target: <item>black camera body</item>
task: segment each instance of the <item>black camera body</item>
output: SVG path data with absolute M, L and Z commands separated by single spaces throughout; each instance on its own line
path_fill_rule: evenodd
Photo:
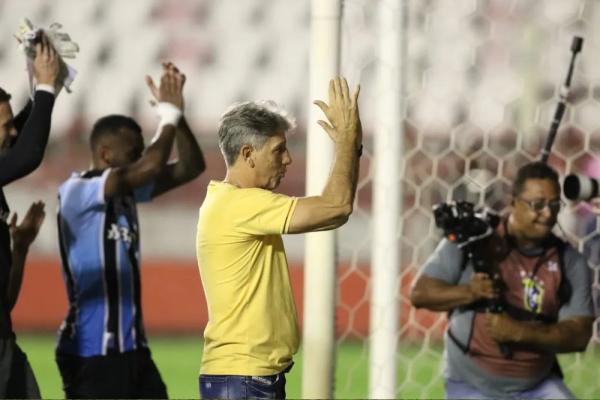
M 476 212 L 474 204 L 466 201 L 452 201 L 445 203 L 441 203 L 434 206 L 433 210 L 436 226 L 443 230 L 444 234 L 448 240 L 456 242 L 459 248 L 463 249 L 468 260 L 472 261 L 475 272 L 486 272 L 491 276 L 495 274 L 491 269 L 489 259 L 489 239 L 494 233 L 496 228 L 500 221 L 500 217 L 495 213 L 487 208 Z
M 471 260 L 475 272 L 482 272 L 488 274 L 492 280 L 497 280 L 497 255 L 500 250 L 493 240 L 495 231 L 500 221 L 499 215 L 488 209 L 476 212 L 474 204 L 464 201 L 453 201 L 434 205 L 433 210 L 436 226 L 443 230 L 444 234 L 448 240 L 455 242 L 464 253 L 463 267 Z M 492 301 L 485 304 L 485 308 L 493 312 L 501 312 L 502 308 L 499 302 Z
M 466 201 L 452 201 L 445 203 L 441 203 L 434 206 L 433 210 L 436 226 L 443 230 L 444 234 L 448 239 L 457 243 L 461 248 L 492 235 L 500 220 L 500 218 L 497 214 L 486 208 L 479 212 L 475 210 L 474 204 Z

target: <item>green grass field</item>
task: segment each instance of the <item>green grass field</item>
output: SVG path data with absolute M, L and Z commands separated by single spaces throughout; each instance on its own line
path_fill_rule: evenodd
M 189 336 L 152 336 L 150 340 L 153 356 L 167 385 L 169 396 L 173 398 L 198 398 L 198 386 L 197 377 L 201 359 L 202 345 L 200 338 Z M 427 347 L 408 345 L 402 345 L 398 357 L 399 363 L 398 380 L 401 398 L 443 398 L 444 393 L 440 367 L 442 347 L 438 345 Z M 368 356 L 366 346 L 361 342 L 349 342 L 341 345 L 338 350 L 335 397 L 340 398 L 368 398 Z M 27 335 L 23 334 L 18 336 L 18 343 L 27 354 L 38 380 L 43 398 L 64 398 L 59 374 L 54 359 L 54 337 L 50 335 Z M 567 383 L 579 398 L 600 398 L 600 384 L 596 375 L 600 368 L 600 350 L 591 346 L 584 355 L 570 355 L 561 357 L 561 364 L 565 370 Z M 301 398 L 302 352 L 295 359 L 295 366 L 288 376 L 287 393 L 289 398 Z

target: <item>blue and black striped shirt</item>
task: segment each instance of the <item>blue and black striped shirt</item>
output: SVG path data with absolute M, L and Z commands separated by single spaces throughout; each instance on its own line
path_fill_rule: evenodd
M 109 170 L 73 174 L 59 189 L 58 231 L 63 273 L 70 305 L 69 311 L 59 331 L 57 353 L 85 357 L 120 353 L 140 348 L 147 347 L 142 318 L 139 260 L 140 248 L 136 203 L 151 200 L 152 185 L 135 190 L 131 195 L 104 199 L 104 186 Z

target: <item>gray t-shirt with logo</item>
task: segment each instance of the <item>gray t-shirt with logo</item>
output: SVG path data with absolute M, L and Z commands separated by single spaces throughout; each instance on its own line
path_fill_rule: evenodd
M 529 377 L 519 378 L 494 375 L 483 369 L 451 339 L 446 332 L 445 339 L 445 358 L 446 362 L 445 375 L 446 379 L 466 382 L 474 386 L 487 396 L 496 397 L 502 397 L 532 388 L 552 373 L 552 365 Z M 570 246 L 566 247 L 564 254 L 564 277 L 570 284 L 572 289 L 570 297 L 567 302 L 561 305 L 558 316 L 559 321 L 576 316 L 594 316 L 593 305 L 591 291 L 592 277 L 591 270 L 582 255 Z M 438 279 L 450 284 L 465 284 L 470 281 L 473 273 L 473 267 L 469 261 L 463 269 L 463 251 L 453 242 L 443 239 L 423 267 L 422 274 L 432 278 Z M 449 323 L 449 328 L 456 339 L 463 344 L 468 344 L 473 324 L 474 312 L 470 310 L 455 309 L 452 313 Z

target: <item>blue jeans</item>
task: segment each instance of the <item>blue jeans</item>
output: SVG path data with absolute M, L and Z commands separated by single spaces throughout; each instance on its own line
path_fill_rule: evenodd
M 200 397 L 203 399 L 286 399 L 285 386 L 286 382 L 285 375 L 285 371 L 275 375 L 263 376 L 214 375 L 199 375 Z
M 558 376 L 552 375 L 544 380 L 536 386 L 528 390 L 512 394 L 512 397 L 522 399 L 574 399 L 575 397 Z M 490 398 L 483 394 L 473 386 L 463 381 L 446 380 L 446 399 L 483 399 Z

